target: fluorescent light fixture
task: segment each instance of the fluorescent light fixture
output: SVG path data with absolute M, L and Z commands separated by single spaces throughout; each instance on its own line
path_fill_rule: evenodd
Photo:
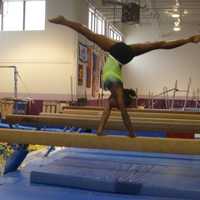
M 181 30 L 181 27 L 180 26 L 176 26 L 172 29 L 176 32 L 177 32 Z
M 180 6 L 180 4 L 179 0 L 176 0 L 176 6 Z
M 189 13 L 188 10 L 185 9 L 183 13 L 183 14 L 187 15 Z
M 179 18 L 180 16 L 180 14 L 178 13 L 172 13 L 171 17 L 172 16 L 174 18 Z

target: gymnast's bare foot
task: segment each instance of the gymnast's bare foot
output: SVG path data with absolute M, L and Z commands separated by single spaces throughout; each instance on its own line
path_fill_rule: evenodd
M 196 36 L 192 36 L 191 39 L 193 43 L 199 43 L 200 41 L 200 35 L 194 35 Z
M 129 132 L 129 135 L 128 136 L 132 138 L 136 137 L 134 133 L 133 132 Z
M 49 22 L 57 24 L 62 24 L 67 20 L 62 16 L 58 16 L 58 17 L 50 19 L 48 19 Z
M 102 132 L 98 131 L 96 132 L 97 136 L 104 136 L 106 135 Z

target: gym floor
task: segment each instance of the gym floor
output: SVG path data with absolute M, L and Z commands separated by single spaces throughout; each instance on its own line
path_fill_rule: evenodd
M 30 154 L 23 163 L 19 171 L 12 173 L 0 178 L 0 191 L 2 199 L 10 200 L 13 199 L 18 200 L 33 199 L 42 200 L 46 199 L 51 200 L 59 199 L 82 200 L 102 200 L 106 199 L 115 200 L 122 200 L 134 199 L 143 200 L 188 199 L 199 199 L 200 193 L 199 187 L 200 183 L 200 156 L 190 156 L 163 154 L 141 153 L 135 153 L 115 151 L 95 150 L 68 148 L 58 148 L 50 154 L 48 158 L 44 158 L 45 151 L 34 152 Z M 55 175 L 64 174 L 75 174 L 91 178 L 92 177 L 100 178 L 102 182 L 108 179 L 112 182 L 113 177 L 124 176 L 128 184 L 132 184 L 134 182 L 141 183 L 141 188 L 137 195 L 131 194 L 122 194 L 84 190 L 66 187 L 56 187 L 56 183 L 52 186 L 48 185 L 34 184 L 30 182 L 30 175 L 32 171 L 44 172 L 47 167 L 50 174 L 52 170 Z

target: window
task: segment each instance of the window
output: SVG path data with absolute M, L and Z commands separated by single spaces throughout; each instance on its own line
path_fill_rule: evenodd
M 0 14 L 0 31 L 2 28 L 2 14 Z
M 91 7 L 89 9 L 89 18 L 88 25 L 89 29 L 96 33 L 104 35 L 105 33 L 105 20 L 103 16 L 102 16 L 100 12 L 98 12 L 95 8 Z
M 92 6 L 89 7 L 88 25 L 89 29 L 94 32 L 99 34 L 106 35 L 112 39 L 120 41 L 122 41 L 122 34 L 112 25 L 107 23 L 107 22 L 104 16 L 96 9 Z
M 1 30 L 6 31 L 21 31 L 40 30 L 44 30 L 45 28 L 45 13 L 46 1 L 44 0 L 21 0 L 19 1 L 7 1 L 3 2 L 3 15 L 1 15 L 0 24 Z
M 118 41 L 122 41 L 122 35 L 113 25 L 109 25 L 109 33 L 108 34 L 110 38 Z
M 89 29 L 93 31 L 94 32 L 95 31 L 94 24 L 94 10 L 91 8 L 89 8 L 89 18 L 88 25 Z
M 44 30 L 45 26 L 45 1 L 27 1 L 25 7 L 25 30 Z
M 3 5 L 3 30 L 8 31 L 22 31 L 23 29 L 23 2 L 21 1 L 5 1 Z

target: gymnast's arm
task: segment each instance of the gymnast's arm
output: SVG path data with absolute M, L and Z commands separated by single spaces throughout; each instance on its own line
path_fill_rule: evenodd
M 200 41 L 200 35 L 196 35 L 185 39 L 181 39 L 172 41 L 166 41 L 150 42 L 145 43 L 141 44 L 135 44 L 129 46 L 133 49 L 135 56 L 137 56 L 146 53 L 153 50 L 160 49 L 173 49 L 184 45 L 190 43 L 199 43 Z
M 105 51 L 109 51 L 112 46 L 117 42 L 102 35 L 97 34 L 91 31 L 85 26 L 77 22 L 74 22 L 66 19 L 62 16 L 58 16 L 58 17 L 50 19 L 49 18 L 49 22 L 56 24 L 62 25 L 71 28 L 79 33 L 83 35 L 89 40 L 95 43 Z

